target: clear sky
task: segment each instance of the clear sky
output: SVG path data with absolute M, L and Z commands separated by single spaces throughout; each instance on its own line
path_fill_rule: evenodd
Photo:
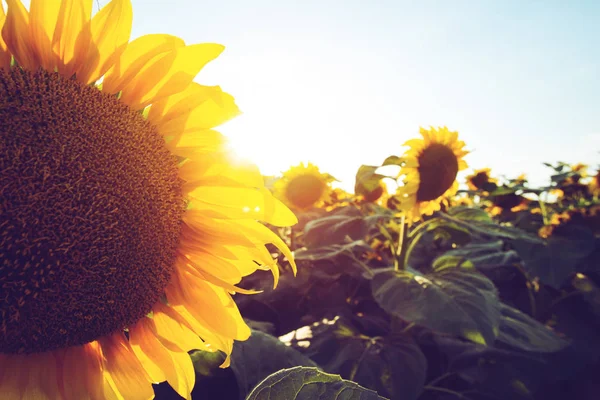
M 133 0 L 134 18 L 133 38 L 148 33 L 172 33 L 189 43 L 214 42 L 225 44 L 226 52 L 198 75 L 197 82 L 218 85 L 235 96 L 244 114 L 220 129 L 231 138 L 240 153 L 256 162 L 265 174 L 274 174 L 307 159 L 351 186 L 359 164 L 380 164 L 387 155 L 402 153 L 401 143 L 417 135 L 419 126 L 444 125 L 458 131 L 472 153 L 466 158 L 472 168 L 491 167 L 496 174 L 517 175 L 525 171 L 535 183 L 544 183 L 547 170 L 541 163 L 547 161 L 600 163 L 600 1 L 456 0 L 449 1 L 357 0 L 168 0 Z

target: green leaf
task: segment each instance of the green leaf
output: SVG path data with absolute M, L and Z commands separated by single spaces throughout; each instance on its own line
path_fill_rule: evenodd
M 395 165 L 402 166 L 404 162 L 400 157 L 392 155 L 392 156 L 387 157 L 384 161 L 382 165 L 383 166 L 391 165 Z
M 417 323 L 434 330 L 463 337 L 474 342 L 491 345 L 497 336 L 500 314 L 500 306 L 496 289 L 493 283 L 483 275 L 458 269 L 446 269 L 439 272 L 424 275 L 417 272 L 397 271 L 384 271 L 376 273 L 371 281 L 372 292 L 375 299 L 384 310 L 393 315 L 407 321 Z
M 366 224 L 363 216 L 334 215 L 330 215 L 307 223 L 304 229 L 304 242 L 307 247 L 316 247 L 344 243 L 347 235 L 353 239 L 362 239 L 366 233 Z
M 277 338 L 259 331 L 252 331 L 252 335 L 247 341 L 235 342 L 231 360 L 231 367 L 236 377 L 240 393 L 241 400 L 246 397 L 252 388 L 268 376 L 282 369 L 298 366 L 316 367 L 316 364 L 307 357 L 292 348 L 287 346 Z
M 386 400 L 375 392 L 364 388 L 353 382 L 344 380 L 340 376 L 323 373 L 316 368 L 296 367 L 285 369 L 271 375 L 254 388 L 246 400 L 312 400 L 316 399 L 323 400 Z
M 381 167 L 375 166 L 361 165 L 358 170 L 356 175 L 355 182 L 355 194 L 361 194 L 370 193 L 374 191 L 380 184 L 381 179 L 385 178 L 387 176 L 374 172 Z
M 531 352 L 546 353 L 559 351 L 568 346 L 569 342 L 560 337 L 547 327 L 518 310 L 502 303 L 499 333 L 497 340 L 517 349 Z
M 453 255 L 446 254 L 436 258 L 432 265 L 433 269 L 436 271 L 441 271 L 448 268 L 460 268 L 469 269 L 474 267 L 473 263 L 469 260 L 467 258 Z
M 415 400 L 422 392 L 427 370 L 427 361 L 420 348 L 414 341 L 412 337 L 405 334 L 372 338 L 360 332 L 368 330 L 364 325 L 365 317 L 361 318 L 361 329 L 344 318 L 337 317 L 333 320 L 303 327 L 284 336 L 282 340 L 289 343 L 318 363 L 326 372 L 340 375 L 344 378 L 349 379 L 369 389 L 375 390 L 381 395 L 392 398 L 401 398 L 405 400 Z
M 492 222 L 492 218 L 485 210 L 478 208 L 463 206 L 456 206 L 458 207 L 453 207 L 448 210 L 448 214 L 460 220 L 465 221 L 473 221 L 488 222 Z

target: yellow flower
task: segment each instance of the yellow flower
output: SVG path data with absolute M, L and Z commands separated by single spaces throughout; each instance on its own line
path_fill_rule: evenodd
M 423 138 L 409 140 L 403 145 L 411 147 L 402 157 L 403 165 L 399 174 L 404 176 L 404 185 L 398 188 L 395 198 L 399 203 L 398 208 L 406 212 L 407 220 L 411 222 L 417 220 L 423 215 L 430 215 L 435 211 L 439 210 L 441 202 L 446 198 L 455 194 L 459 188 L 456 179 L 458 171 L 466 169 L 467 165 L 463 158 L 468 152 L 464 150 L 464 142 L 458 140 L 458 132 L 449 131 L 446 127 L 435 128 L 428 130 L 421 127 L 420 132 Z
M 472 175 L 467 176 L 467 184 L 470 190 L 476 191 L 477 190 L 485 190 L 489 191 L 492 186 L 497 183 L 496 179 L 490 177 L 491 168 L 482 168 L 484 169 L 475 170 Z
M 332 191 L 331 187 L 331 183 L 335 179 L 329 175 L 321 173 L 318 167 L 311 163 L 305 165 L 301 162 L 299 165 L 292 167 L 287 171 L 283 175 L 274 185 L 274 190 L 276 197 L 280 199 L 291 208 L 297 210 L 306 210 L 315 207 L 319 207 L 329 200 Z
M 233 98 L 218 87 L 202 86 L 192 81 L 204 65 L 219 55 L 224 48 L 216 44 L 187 45 L 179 38 L 161 34 L 143 36 L 129 43 L 133 10 L 129 0 L 113 0 L 92 17 L 92 0 L 32 0 L 29 11 L 17 0 L 9 0 L 6 15 L 0 4 L 0 121 L 3 127 L 0 133 L 0 391 L 2 399 L 152 399 L 152 383 L 166 381 L 182 396 L 190 399 L 195 377 L 188 351 L 195 349 L 231 353 L 233 340 L 245 340 L 250 333 L 229 293 L 250 293 L 235 286 L 241 279 L 259 269 L 271 269 L 277 283 L 278 269 L 265 245 L 273 242 L 295 266 L 289 248 L 258 220 L 283 227 L 296 222 L 295 215 L 265 189 L 262 176 L 254 166 L 234 162 L 226 151 L 224 138 L 212 129 L 239 113 Z

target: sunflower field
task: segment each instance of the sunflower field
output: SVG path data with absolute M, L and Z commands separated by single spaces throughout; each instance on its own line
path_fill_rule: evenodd
M 266 177 L 275 194 L 297 213 L 299 223 L 287 228 L 272 227 L 293 251 L 298 268 L 296 277 L 283 256 L 278 257 L 285 268 L 276 291 L 258 273 L 242 280 L 241 287 L 263 291 L 255 295 L 235 298 L 252 331 L 250 338 L 233 346 L 231 369 L 219 370 L 213 353 L 192 353 L 196 368 L 198 398 L 257 399 L 547 399 L 593 399 L 597 397 L 600 368 L 600 173 L 585 165 L 548 164 L 548 186 L 530 187 L 525 176 L 502 180 L 493 177 L 490 169 L 475 170 L 458 189 L 457 171 L 465 167 L 463 144 L 448 128 L 421 130 L 422 137 L 405 143 L 409 150 L 401 155 L 391 155 L 379 166 L 364 165 L 357 171 L 354 194 L 330 187 L 334 178 L 312 165 L 297 165 L 279 177 Z
M 466 179 L 468 147 L 449 127 L 426 127 L 378 165 L 363 165 L 357 170 L 353 191 L 343 190 L 336 179 L 313 163 L 300 163 L 279 176 L 264 176 L 255 165 L 233 156 L 226 137 L 214 129 L 240 113 L 234 98 L 219 87 L 194 82 L 199 71 L 223 52 L 223 46 L 214 43 L 190 44 L 168 34 L 147 34 L 130 41 L 133 10 L 130 0 L 112 0 L 93 13 L 91 0 L 31 0 L 27 7 L 19 0 L 0 1 L 0 400 L 139 400 L 204 399 L 231 400 L 390 399 L 394 400 L 597 399 L 600 385 L 600 166 L 549 162 L 547 185 L 532 187 L 524 175 L 508 179 L 487 168 L 476 169 Z

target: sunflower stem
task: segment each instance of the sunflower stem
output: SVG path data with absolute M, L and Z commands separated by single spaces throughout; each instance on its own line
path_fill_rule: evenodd
M 394 270 L 397 271 L 400 269 L 400 261 L 402 252 L 405 233 L 405 216 L 403 213 L 400 219 L 400 226 L 398 234 L 398 241 L 395 251 L 396 249 L 396 256 L 394 259 Z
M 543 193 L 538 194 L 538 203 L 539 203 L 542 214 L 543 222 L 545 226 L 549 225 L 550 223 L 548 216 L 548 211 L 544 200 L 542 200 L 542 194 L 545 192 L 541 192 Z

